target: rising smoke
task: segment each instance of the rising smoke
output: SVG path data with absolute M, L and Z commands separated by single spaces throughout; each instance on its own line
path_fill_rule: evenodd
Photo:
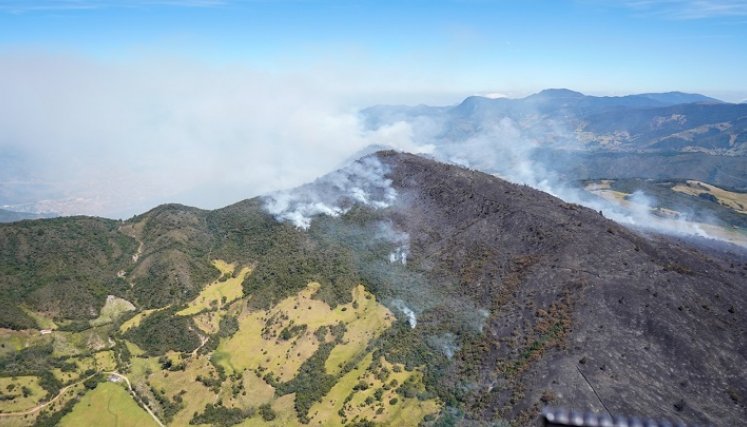
M 688 211 L 682 212 L 678 215 L 662 215 L 654 197 L 640 192 L 630 195 L 623 205 L 598 197 L 583 190 L 576 184 L 563 179 L 547 157 L 535 155 L 551 145 L 571 152 L 581 149 L 574 135 L 557 122 L 550 120 L 543 121 L 540 129 L 528 127 L 507 116 L 477 115 L 480 124 L 468 131 L 462 130 L 463 125 L 458 117 L 454 118 L 437 111 L 436 113 L 411 116 L 405 114 L 365 118 L 368 124 L 409 126 L 414 145 L 438 160 L 480 170 L 519 184 L 524 184 L 558 197 L 567 202 L 579 204 L 601 212 L 607 217 L 627 226 L 681 236 L 694 236 L 728 240 L 723 233 L 714 233 L 715 227 L 702 221 L 709 215 Z M 364 114 L 376 116 L 378 111 L 370 108 Z M 717 221 L 711 220 L 717 226 Z
M 403 301 L 399 299 L 392 300 L 390 305 L 394 308 L 400 311 L 405 316 L 410 327 L 413 329 L 417 326 L 417 318 L 415 312 Z
M 370 156 L 353 162 L 338 170 L 323 176 L 313 182 L 291 190 L 275 192 L 264 197 L 264 208 L 279 221 L 289 221 L 299 228 L 308 229 L 313 218 L 318 215 L 324 215 L 335 217 L 345 213 L 356 203 L 376 209 L 390 207 L 396 198 L 397 194 L 386 175 L 388 168 L 375 157 Z

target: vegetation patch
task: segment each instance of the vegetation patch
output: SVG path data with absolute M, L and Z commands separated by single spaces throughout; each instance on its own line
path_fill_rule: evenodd
M 36 330 L 23 330 L 19 331 L 0 328 L 0 358 L 6 355 L 15 353 L 29 347 L 47 344 L 51 344 L 54 339 L 52 334 L 42 334 Z
M 154 313 L 143 320 L 138 327 L 128 330 L 125 334 L 125 338 L 130 340 L 151 355 L 163 354 L 170 350 L 174 351 L 187 352 L 194 350 L 200 345 L 200 339 L 190 318 L 174 316 L 173 310 L 162 310 Z
M 237 408 L 227 408 L 221 405 L 207 404 L 203 413 L 195 415 L 189 423 L 194 425 L 205 424 L 220 427 L 226 427 L 235 425 L 241 423 L 244 419 L 253 417 L 256 413 L 256 409 L 252 408 L 245 410 Z M 263 408 L 265 414 L 272 409 L 268 406 Z
M 64 357 L 84 355 L 94 352 L 112 348 L 114 344 L 110 339 L 109 334 L 111 330 L 111 325 L 105 325 L 97 327 L 89 328 L 83 331 L 77 332 L 54 331 L 52 335 L 54 339 L 54 352 L 56 356 Z
M 114 351 L 109 350 L 105 351 L 98 352 L 93 354 L 96 370 L 101 371 L 115 371 L 117 367 Z
M 119 221 L 86 217 L 67 217 L 0 225 L 0 327 L 7 327 L 15 329 L 36 328 L 38 322 L 19 306 L 23 305 L 32 311 L 55 319 L 71 319 L 88 321 L 104 303 L 107 294 L 123 295 L 130 289 L 127 283 L 116 275 L 117 271 L 128 269 L 136 244 L 134 240 L 118 231 Z

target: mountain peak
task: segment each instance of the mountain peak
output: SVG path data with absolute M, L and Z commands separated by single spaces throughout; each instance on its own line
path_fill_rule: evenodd
M 586 96 L 582 93 L 568 89 L 564 88 L 552 88 L 543 90 L 536 94 L 529 96 L 532 97 L 557 98 L 580 98 Z

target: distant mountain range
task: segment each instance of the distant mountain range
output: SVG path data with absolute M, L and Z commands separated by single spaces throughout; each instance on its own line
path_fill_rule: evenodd
M 458 105 L 446 107 L 428 107 L 378 106 L 366 109 L 362 112 L 369 126 L 378 127 L 398 121 L 433 120 L 441 126 L 441 132 L 434 136 L 444 142 L 460 140 L 478 134 L 494 121 L 509 118 L 531 139 L 550 148 L 564 148 L 576 150 L 636 153 L 665 153 L 700 152 L 716 155 L 747 155 L 747 105 L 727 103 L 704 95 L 678 92 L 654 93 L 609 97 L 590 96 L 567 89 L 548 89 L 521 99 L 498 98 L 494 99 L 477 96 L 468 97 Z
M 4 209 L 0 209 L 0 223 L 12 222 L 29 219 L 53 218 L 58 215 L 49 213 L 37 214 L 39 213 L 20 212 L 12 211 Z
M 639 178 L 661 180 L 697 180 L 740 192 L 747 192 L 747 104 L 727 103 L 704 95 L 676 92 L 607 97 L 590 96 L 567 89 L 550 89 L 519 99 L 472 96 L 453 106 L 375 106 L 360 111 L 367 127 L 374 129 L 405 123 L 410 129 L 413 142 L 422 146 L 435 158 L 495 174 L 515 182 L 525 183 L 549 191 L 576 186 L 581 180 Z

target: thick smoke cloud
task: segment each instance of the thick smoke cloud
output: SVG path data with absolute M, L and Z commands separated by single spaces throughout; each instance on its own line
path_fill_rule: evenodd
M 203 63 L 169 59 L 162 56 L 137 59 L 98 60 L 72 55 L 22 54 L 0 51 L 0 166 L 0 205 L 19 210 L 126 217 L 165 202 L 178 202 L 211 209 L 268 192 L 298 186 L 339 167 L 348 157 L 368 145 L 386 145 L 412 151 L 409 126 L 400 124 L 369 131 L 362 126 L 351 100 L 360 94 L 351 77 L 346 80 L 334 69 L 299 70 L 297 74 L 263 71 L 243 65 L 208 66 Z

